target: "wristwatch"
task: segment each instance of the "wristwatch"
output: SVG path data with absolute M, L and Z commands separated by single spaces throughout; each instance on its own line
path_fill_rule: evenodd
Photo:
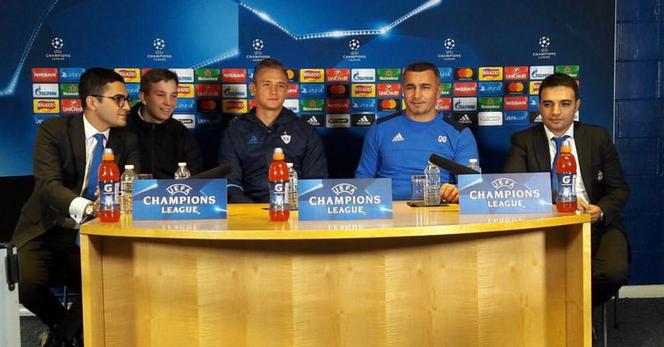
M 94 210 L 93 203 L 90 203 L 85 207 L 84 212 L 85 218 L 92 218 L 94 215 Z

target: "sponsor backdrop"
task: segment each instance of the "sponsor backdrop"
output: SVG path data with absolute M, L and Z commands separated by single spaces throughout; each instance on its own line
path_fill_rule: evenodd
M 319 131 L 325 142 L 332 177 L 352 177 L 360 154 L 363 135 L 374 121 L 403 108 L 401 85 L 402 67 L 414 61 L 427 60 L 440 67 L 442 92 L 438 108 L 448 118 L 472 128 L 479 143 L 481 165 L 487 173 L 501 170 L 511 133 L 539 121 L 537 91 L 542 79 L 555 71 L 568 73 L 579 81 L 583 105 L 578 118 L 613 129 L 614 38 L 615 2 L 602 0 L 578 2 L 572 0 L 527 2 L 506 0 L 432 1 L 329 2 L 293 2 L 267 0 L 170 2 L 168 7 L 157 1 L 74 2 L 70 1 L 26 1 L 2 3 L 0 74 L 0 176 L 30 175 L 34 136 L 40 121 L 81 110 L 76 81 L 87 66 L 113 67 L 125 78 L 131 96 L 137 98 L 141 75 L 151 67 L 173 68 L 180 77 L 179 99 L 175 116 L 195 133 L 202 145 L 208 167 L 215 164 L 220 133 L 231 119 L 249 110 L 254 102 L 248 90 L 255 63 L 268 56 L 282 60 L 289 68 L 290 85 L 286 105 Z M 592 21 L 582 13 L 593 13 Z

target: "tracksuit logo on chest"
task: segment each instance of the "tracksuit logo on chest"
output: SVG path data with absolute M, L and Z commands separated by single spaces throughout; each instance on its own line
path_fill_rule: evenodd
M 286 144 L 289 144 L 291 140 L 291 135 L 288 135 L 285 131 L 281 136 L 282 141 Z
M 397 133 L 392 139 L 392 142 L 400 142 L 405 140 L 405 139 L 402 135 L 401 133 Z
M 259 144 L 260 142 L 256 136 L 254 135 L 253 135 L 248 138 L 247 143 L 248 145 L 252 145 Z

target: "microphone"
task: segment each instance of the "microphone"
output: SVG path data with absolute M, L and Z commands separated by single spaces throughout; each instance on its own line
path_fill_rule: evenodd
M 434 164 L 446 170 L 452 174 L 458 175 L 461 174 L 478 174 L 480 173 L 466 166 L 459 164 L 456 162 L 445 158 L 436 154 L 431 154 L 429 161 Z
M 233 167 L 229 164 L 223 164 L 218 166 L 191 176 L 192 179 L 208 179 L 223 178 L 233 172 Z

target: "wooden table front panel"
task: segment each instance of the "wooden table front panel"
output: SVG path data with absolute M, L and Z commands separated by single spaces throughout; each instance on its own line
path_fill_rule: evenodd
M 89 275 L 97 284 L 87 287 L 88 305 L 93 305 L 87 326 L 104 330 L 85 334 L 107 346 L 476 346 L 533 346 L 582 345 L 588 340 L 584 333 L 584 285 L 569 285 L 571 281 L 583 283 L 582 240 L 583 224 L 565 226 L 499 233 L 396 238 L 319 240 L 193 240 L 112 237 L 83 235 L 84 250 L 89 247 L 90 257 L 102 260 L 90 262 Z

